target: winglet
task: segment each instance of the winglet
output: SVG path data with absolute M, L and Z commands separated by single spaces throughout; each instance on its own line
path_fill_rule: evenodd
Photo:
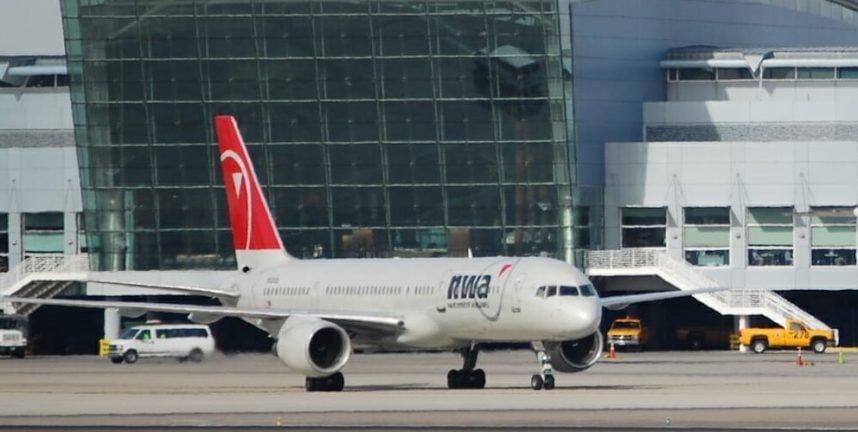
M 239 131 L 234 116 L 215 116 L 215 124 L 219 145 L 220 158 L 226 190 L 228 208 L 238 266 L 243 271 L 261 267 L 286 263 L 293 259 L 285 250 L 263 194 L 251 160 Z

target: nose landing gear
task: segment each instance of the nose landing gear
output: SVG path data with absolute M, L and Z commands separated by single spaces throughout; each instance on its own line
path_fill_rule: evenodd
M 481 389 L 485 387 L 485 372 L 481 369 L 475 369 L 479 348 L 475 343 L 469 347 L 461 350 L 461 354 L 463 358 L 463 369 L 451 369 L 447 375 L 447 380 L 448 388 L 453 389 Z
M 534 390 L 552 390 L 555 386 L 555 380 L 553 374 L 553 369 L 550 362 L 551 360 L 549 355 L 547 354 L 543 343 L 539 341 L 536 341 L 531 344 L 533 349 L 536 353 L 537 359 L 540 363 L 541 368 L 539 374 L 534 374 L 531 379 L 531 388 Z

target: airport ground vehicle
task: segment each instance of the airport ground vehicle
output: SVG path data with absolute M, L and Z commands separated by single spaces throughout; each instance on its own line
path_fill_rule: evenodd
M 13 356 L 19 358 L 24 358 L 26 354 L 27 340 L 29 323 L 27 317 L 23 315 L 11 314 L 6 315 L 0 315 L 0 354 Z
M 795 320 L 788 320 L 784 328 L 748 328 L 740 330 L 739 341 L 742 345 L 750 346 L 755 353 L 763 353 L 769 348 L 792 348 L 797 347 L 810 348 L 817 353 L 823 353 L 828 346 L 836 343 L 835 330 L 821 330 L 811 329 L 802 322 Z
M 208 325 L 188 324 L 151 324 L 131 327 L 123 332 L 119 339 L 110 342 L 108 356 L 113 363 L 135 363 L 139 357 L 173 357 L 183 360 L 187 359 L 197 362 L 214 352 L 214 340 Z
M 616 347 L 626 347 L 634 349 L 641 349 L 649 342 L 649 334 L 648 329 L 644 327 L 640 319 L 631 317 L 614 319 L 607 333 L 607 339 L 608 345 L 612 344 Z

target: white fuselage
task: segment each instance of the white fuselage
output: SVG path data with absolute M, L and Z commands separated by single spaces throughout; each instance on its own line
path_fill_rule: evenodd
M 370 313 L 401 317 L 405 325 L 399 334 L 383 338 L 356 340 L 361 345 L 394 348 L 441 348 L 462 346 L 475 342 L 529 341 L 562 341 L 582 338 L 597 332 L 601 317 L 601 306 L 589 281 L 580 270 L 563 262 L 546 258 L 491 257 L 487 258 L 375 259 L 299 260 L 268 269 L 252 271 L 229 282 L 228 286 L 241 291 L 237 306 L 246 307 L 314 311 Z M 576 295 L 546 295 L 545 289 L 538 295 L 539 287 L 578 287 L 589 285 L 591 294 L 585 295 L 579 290 Z M 277 329 L 262 321 L 248 320 L 276 335 Z

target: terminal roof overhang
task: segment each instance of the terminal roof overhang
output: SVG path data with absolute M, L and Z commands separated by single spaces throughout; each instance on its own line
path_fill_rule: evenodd
M 659 65 L 663 68 L 699 68 L 703 67 L 746 68 L 755 73 L 762 69 L 776 67 L 858 67 L 858 47 L 829 47 L 795 48 L 724 48 L 709 46 L 688 46 L 668 50 Z

